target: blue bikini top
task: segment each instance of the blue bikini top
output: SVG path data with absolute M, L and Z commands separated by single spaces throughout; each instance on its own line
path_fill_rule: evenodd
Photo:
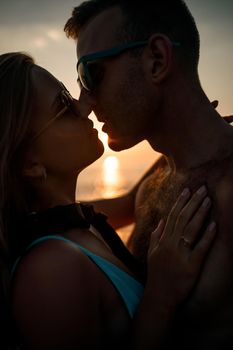
M 42 242 L 47 240 L 52 239 L 60 240 L 79 248 L 83 253 L 87 256 L 102 270 L 112 283 L 118 292 L 124 303 L 126 307 L 131 318 L 133 318 L 138 305 L 142 297 L 144 289 L 144 286 L 140 283 L 137 280 L 121 269 L 100 256 L 94 254 L 85 248 L 73 241 L 58 235 L 48 235 L 39 238 L 35 240 L 26 248 L 26 252 L 30 250 L 34 246 Z M 23 256 L 19 256 L 15 262 L 12 269 L 12 275 L 14 274 L 17 267 Z
M 116 232 L 107 221 L 107 217 L 102 213 L 96 213 L 93 206 L 80 203 L 72 203 L 68 205 L 61 205 L 38 212 L 33 212 L 25 217 L 18 223 L 14 226 L 16 232 L 12 248 L 12 261 L 15 261 L 12 274 L 15 270 L 17 265 L 27 251 L 40 242 L 50 239 L 55 239 L 60 240 L 77 247 L 93 261 L 106 275 L 115 287 L 123 301 L 131 317 L 133 316 L 142 296 L 144 287 L 141 283 L 145 283 L 146 277 L 146 266 L 137 261 L 133 255 L 128 250 Z M 91 225 L 99 232 L 103 239 L 111 249 L 114 255 L 126 266 L 132 271 L 137 280 L 113 264 L 89 251 L 83 247 L 72 241 L 63 237 L 63 234 L 71 229 L 77 228 L 86 229 L 90 229 Z M 17 235 L 19 229 L 25 234 Z

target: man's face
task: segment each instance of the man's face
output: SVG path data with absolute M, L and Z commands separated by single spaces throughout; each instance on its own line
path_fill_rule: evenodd
M 90 62 L 90 69 L 93 76 L 96 80 L 96 86 L 90 94 L 94 107 L 93 109 L 99 121 L 104 122 L 103 130 L 109 135 L 109 145 L 112 149 L 117 150 L 125 149 L 131 147 L 146 138 L 147 115 L 146 86 L 141 56 L 133 57 L 130 53 L 131 50 L 127 50 L 116 56 L 107 57 Z M 78 59 L 86 55 L 116 47 L 125 43 L 117 41 L 117 31 L 121 29 L 121 25 L 124 19 L 120 9 L 115 7 L 103 12 L 91 20 L 80 32 L 77 45 L 77 55 Z

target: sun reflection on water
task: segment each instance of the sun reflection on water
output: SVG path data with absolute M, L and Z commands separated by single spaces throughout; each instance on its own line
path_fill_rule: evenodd
M 101 185 L 102 193 L 103 197 L 108 198 L 110 198 L 121 194 L 124 188 L 124 180 L 121 173 L 120 168 L 120 164 L 118 158 L 115 156 L 108 156 L 104 159 L 102 169 L 102 187 Z
M 117 184 L 119 175 L 119 160 L 114 156 L 109 156 L 104 160 L 103 164 L 104 176 L 104 183 L 109 186 L 112 186 Z

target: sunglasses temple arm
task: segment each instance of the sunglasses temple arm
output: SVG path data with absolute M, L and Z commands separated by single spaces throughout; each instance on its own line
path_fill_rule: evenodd
M 38 133 L 32 137 L 31 142 L 35 141 L 51 124 L 65 112 L 68 108 L 66 105 L 56 116 L 48 121 L 49 122 L 45 124 L 42 129 L 38 131 Z

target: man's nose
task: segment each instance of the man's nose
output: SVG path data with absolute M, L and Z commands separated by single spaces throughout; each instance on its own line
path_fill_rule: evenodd
M 79 103 L 80 113 L 82 117 L 87 117 L 92 111 L 95 105 L 95 101 L 93 97 L 87 92 L 86 93 L 85 89 L 81 89 L 79 97 Z
M 94 107 L 95 103 L 96 105 L 96 100 L 93 94 L 89 92 L 84 88 L 81 88 L 80 91 L 79 100 L 83 100 L 82 99 L 86 101 Z

